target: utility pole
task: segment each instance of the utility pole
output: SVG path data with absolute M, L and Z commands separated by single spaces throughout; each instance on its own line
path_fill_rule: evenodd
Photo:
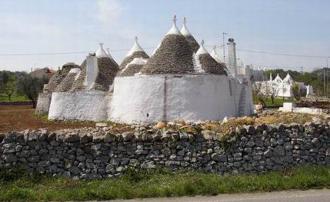
M 327 65 L 325 70 L 326 74 L 326 97 L 328 97 L 328 92 L 329 90 L 328 87 L 329 89 L 328 84 L 329 86 L 328 80 L 329 74 L 328 76 L 329 62 L 329 57 L 327 57 Z
M 324 97 L 326 94 L 326 84 L 325 79 L 326 77 L 325 76 L 326 68 L 324 68 L 323 73 L 323 77 L 324 91 Z
M 225 35 L 229 34 L 224 32 L 222 33 L 223 45 L 223 62 L 226 63 L 225 56 Z

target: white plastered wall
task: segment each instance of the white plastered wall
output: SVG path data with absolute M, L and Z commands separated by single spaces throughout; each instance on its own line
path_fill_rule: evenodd
M 99 91 L 81 91 L 77 92 L 54 92 L 52 95 L 48 118 L 52 120 L 78 120 L 101 121 L 107 119 L 107 111 L 108 103 L 111 102 L 111 95 L 105 92 Z
M 36 111 L 37 114 L 46 114 L 48 113 L 51 101 L 51 93 L 39 93 L 37 102 Z
M 145 123 L 158 121 L 162 120 L 171 121 L 182 119 L 188 121 L 213 120 L 221 120 L 225 117 L 237 116 L 238 112 L 239 99 L 241 94 L 242 84 L 235 80 L 223 75 L 198 74 L 198 75 L 143 75 L 138 75 L 131 77 L 117 77 L 114 82 L 114 91 L 112 101 L 109 108 L 109 119 L 117 122 L 134 123 Z M 247 109 L 245 111 L 249 114 L 251 113 L 252 99 L 248 92 L 246 98 L 246 105 Z M 245 90 L 251 90 L 249 87 Z

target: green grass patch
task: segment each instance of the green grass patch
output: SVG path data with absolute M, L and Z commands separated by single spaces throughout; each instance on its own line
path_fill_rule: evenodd
M 9 101 L 8 96 L 4 94 L 1 94 L 0 92 L 0 102 L 16 102 L 26 101 L 30 101 L 26 96 L 20 95 L 15 95 L 17 94 L 12 95 L 11 100 Z
M 18 173 L 13 174 L 7 171 L 0 171 L 0 201 L 19 200 L 27 200 L 31 201 L 40 200 L 57 200 L 61 201 L 68 200 L 99 200 L 124 199 L 154 197 L 191 196 L 196 195 L 212 195 L 224 193 L 254 192 L 259 191 L 263 192 L 293 189 L 330 188 L 330 166 L 306 166 L 304 167 L 290 169 L 262 174 L 239 175 L 231 176 L 222 176 L 214 174 L 198 172 L 172 172 L 161 170 L 134 172 L 136 171 L 129 171 L 124 175 L 114 179 L 92 180 L 75 180 L 61 177 L 35 176 L 30 176 L 19 171 Z
M 274 102 L 273 103 L 270 97 L 266 97 L 264 101 L 265 101 L 266 107 L 281 107 L 283 106 L 283 102 L 294 102 L 296 101 L 292 98 L 284 98 L 286 99 L 280 98 L 274 98 Z

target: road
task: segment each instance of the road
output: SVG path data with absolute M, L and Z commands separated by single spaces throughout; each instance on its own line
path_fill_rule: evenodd
M 138 201 L 145 202 L 201 202 L 199 201 L 208 202 L 213 202 L 217 201 L 226 202 L 269 202 L 330 202 L 330 189 L 322 189 L 320 190 L 294 191 L 269 192 L 265 193 L 258 193 L 236 194 L 223 194 L 215 196 L 207 196 L 185 197 L 163 198 L 137 199 L 129 200 L 114 200 L 117 202 L 140 202 Z

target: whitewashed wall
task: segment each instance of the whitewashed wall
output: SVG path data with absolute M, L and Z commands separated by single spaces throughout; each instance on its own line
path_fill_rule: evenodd
M 154 75 L 150 76 L 142 75 L 137 75 L 133 77 L 117 77 L 114 82 L 114 91 L 112 100 L 109 110 L 109 117 L 112 121 L 131 123 L 143 123 L 164 120 L 171 121 L 181 119 L 188 121 L 211 120 L 220 120 L 226 117 L 238 116 L 238 107 L 242 86 L 237 80 L 230 80 L 224 75 L 206 75 L 186 75 L 182 76 L 168 75 Z M 252 99 L 248 92 L 246 103 L 246 111 L 249 115 L 251 113 Z M 231 94 L 230 92 L 229 81 L 231 84 Z
M 49 119 L 54 120 L 54 119 L 59 120 L 82 120 L 99 121 L 107 119 L 107 111 L 108 103 L 111 101 L 109 93 L 98 91 L 80 91 L 78 92 L 53 92 L 49 112 Z
M 37 114 L 46 114 L 48 113 L 51 101 L 51 93 L 39 93 L 37 102 L 36 111 Z

